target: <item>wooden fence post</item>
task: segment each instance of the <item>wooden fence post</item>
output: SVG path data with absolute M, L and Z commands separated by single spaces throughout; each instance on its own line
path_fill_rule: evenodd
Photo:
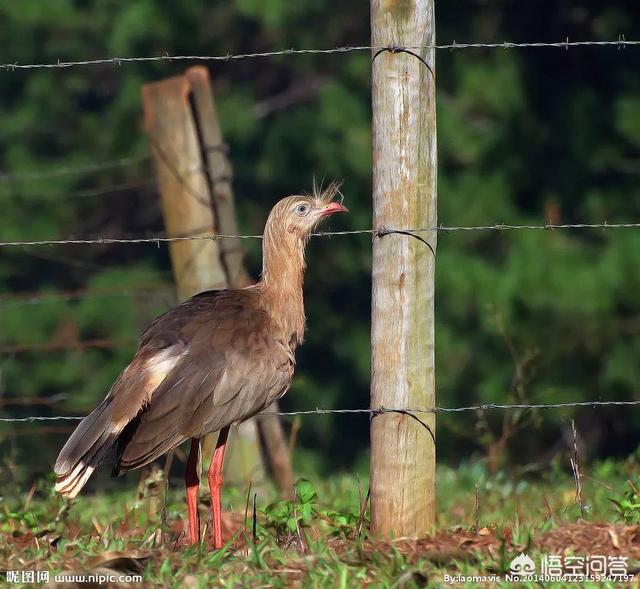
M 191 90 L 190 98 L 196 131 L 201 149 L 204 175 L 207 179 L 217 233 L 231 235 L 238 234 L 238 229 L 232 185 L 232 168 L 227 154 L 228 148 L 223 140 L 215 107 L 212 85 L 207 67 L 193 66 L 184 73 Z M 229 288 L 242 288 L 252 283 L 243 265 L 244 251 L 240 240 L 226 239 L 218 242 L 221 263 Z
M 193 236 L 214 234 L 216 229 L 206 176 L 202 172 L 203 166 L 201 150 L 189 100 L 191 92 L 189 81 L 185 77 L 179 76 L 143 85 L 142 96 L 146 127 L 150 140 L 162 202 L 162 208 L 167 236 Z M 220 242 L 211 240 L 186 240 L 169 243 L 170 253 L 179 298 L 183 300 L 203 290 L 214 288 L 225 288 L 227 284 L 225 273 L 220 260 Z
M 373 227 L 392 229 L 436 226 L 436 145 L 434 49 L 425 47 L 435 44 L 434 0 L 414 0 L 410 2 L 371 0 L 371 45 L 375 47 L 409 46 L 414 53 L 384 51 L 375 56 L 372 66 L 373 202 Z M 434 341 L 434 254 L 423 242 L 408 235 L 390 233 L 376 238 L 373 244 L 372 293 L 372 373 L 371 408 L 422 408 L 435 406 Z M 435 505 L 435 417 L 431 414 L 416 414 L 384 413 L 373 417 L 371 428 L 371 521 L 374 534 L 417 537 L 429 532 L 434 523 Z M 419 236 L 428 241 L 435 252 L 436 233 L 421 232 Z M 417 56 L 426 61 L 432 72 Z

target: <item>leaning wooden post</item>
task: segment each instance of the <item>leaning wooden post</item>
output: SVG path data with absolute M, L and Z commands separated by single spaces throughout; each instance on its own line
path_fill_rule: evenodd
M 202 171 L 203 166 L 201 150 L 189 100 L 191 90 L 189 82 L 185 77 L 179 76 L 143 85 L 142 98 L 146 128 L 149 136 L 161 198 L 166 234 L 171 237 L 210 235 L 215 233 L 215 221 L 206 178 Z M 183 300 L 203 290 L 226 287 L 226 277 L 220 259 L 220 242 L 212 240 L 183 240 L 169 243 L 169 248 L 179 298 Z
M 435 77 L 417 56 L 402 52 L 373 50 L 372 71 L 373 195 L 373 226 L 378 229 L 403 229 L 436 226 L 436 156 Z M 404 234 L 380 233 L 373 242 L 372 299 L 372 408 L 423 408 L 435 406 L 434 345 L 434 253 L 420 240 Z M 435 415 L 422 413 L 415 416 L 389 412 L 373 416 L 371 428 L 371 523 L 374 534 L 416 537 L 426 534 L 434 524 L 435 502 Z M 434 0 L 399 2 L 392 0 L 371 0 L 371 46 L 376 47 L 407 47 L 426 62 L 434 73 L 434 50 L 426 47 L 435 44 Z M 434 231 L 419 233 L 436 250 L 436 235 Z
M 207 180 L 216 226 L 217 234 L 238 235 L 238 228 L 232 184 L 232 168 L 227 154 L 228 148 L 223 140 L 216 111 L 212 86 L 208 70 L 202 66 L 193 66 L 184 73 L 191 90 L 190 100 L 193 113 L 195 126 L 202 154 L 203 172 Z M 232 288 L 242 288 L 251 284 L 251 280 L 244 267 L 244 249 L 240 240 L 234 239 L 225 239 L 218 242 L 222 268 L 227 278 L 227 285 Z
M 210 169 L 206 149 L 202 141 L 202 130 L 212 124 L 204 116 L 202 107 L 196 112 L 197 95 L 203 94 L 193 75 L 185 75 L 143 85 L 142 96 L 146 127 L 149 134 L 162 200 L 163 215 L 168 236 L 194 236 L 220 233 L 213 198 L 210 174 L 222 175 L 224 171 Z M 227 287 L 228 279 L 220 241 L 208 240 L 187 240 L 170 243 L 172 264 L 180 298 L 186 298 L 204 290 Z M 255 422 L 244 426 L 240 435 L 236 432 L 226 461 L 228 478 L 239 484 L 252 479 L 253 484 L 260 486 L 266 480 Z M 203 462 L 210 459 L 216 436 L 205 436 L 202 451 Z M 209 145 L 211 149 L 221 147 L 217 145 Z

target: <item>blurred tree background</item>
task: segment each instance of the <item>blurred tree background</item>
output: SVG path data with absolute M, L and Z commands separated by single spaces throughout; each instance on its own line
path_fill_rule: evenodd
M 637 221 L 640 210 L 640 51 L 610 48 L 438 51 L 439 221 L 450 225 Z M 551 402 L 640 398 L 640 232 L 634 230 L 562 232 L 440 233 L 437 270 L 437 376 L 439 404 L 446 406 L 509 401 Z M 141 115 L 140 84 L 183 72 L 186 63 L 159 62 L 81 68 L 0 72 L 0 229 L 2 241 L 156 234 L 164 229 Z M 135 339 L 146 322 L 174 302 L 167 247 L 115 245 L 1 249 L 0 260 L 0 393 L 4 415 L 84 414 L 100 399 L 135 350 Z M 235 171 L 234 183 L 242 233 L 260 233 L 268 209 L 280 196 L 310 189 L 313 177 L 344 180 L 344 193 L 352 214 L 334 222 L 334 228 L 365 228 L 371 225 L 370 55 L 363 53 L 308 55 L 209 63 L 223 129 Z M 153 1 L 24 0 L 0 3 L 1 61 L 26 63 L 163 54 L 217 55 L 287 48 L 323 48 L 370 43 L 368 2 L 319 0 Z M 317 407 L 367 407 L 369 400 L 370 239 L 364 235 L 312 241 L 306 285 L 308 343 L 301 349 L 295 385 L 282 404 L 287 411 Z M 436 4 L 438 42 L 545 41 L 638 38 L 640 5 L 623 1 L 543 0 L 538 2 L 464 0 Z M 439 459 L 455 462 L 475 454 L 488 457 L 494 467 L 536 459 L 545 464 L 561 446 L 568 412 L 461 415 L 439 419 Z M 304 417 L 295 458 L 301 468 L 363 467 L 368 443 L 368 418 Z M 5 460 L 25 464 L 32 474 L 47 471 L 71 426 L 56 423 L 3 425 L 0 434 Z M 578 425 L 590 456 L 623 454 L 636 447 L 640 414 L 620 408 L 577 412 Z M 254 277 L 260 266 L 259 241 L 247 240 L 247 260 Z M 77 343 L 96 340 L 107 347 L 84 348 Z M 93 163 L 127 159 L 103 169 Z M 67 167 L 84 167 L 85 173 L 68 173 Z

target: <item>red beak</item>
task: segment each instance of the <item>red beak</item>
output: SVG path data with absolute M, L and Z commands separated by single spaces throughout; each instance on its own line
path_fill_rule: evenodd
M 338 202 L 331 202 L 322 210 L 321 215 L 326 216 L 342 212 L 350 212 L 345 206 Z

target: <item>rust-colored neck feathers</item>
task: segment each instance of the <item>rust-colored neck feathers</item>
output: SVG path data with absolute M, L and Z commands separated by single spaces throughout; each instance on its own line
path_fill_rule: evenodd
M 304 250 L 307 240 L 306 236 L 288 230 L 284 219 L 276 215 L 271 215 L 265 227 L 263 246 L 263 267 L 260 285 L 263 291 L 267 309 L 275 323 L 281 331 L 286 342 L 296 346 L 302 343 L 305 325 L 305 315 L 303 299 L 303 280 L 305 267 Z
M 272 210 L 265 226 L 263 245 L 263 268 L 261 281 L 257 287 L 262 291 L 265 308 L 270 316 L 279 337 L 293 348 L 302 343 L 304 333 L 305 321 L 303 298 L 303 277 L 305 268 L 304 253 L 306 244 L 311 234 L 323 219 L 337 212 L 347 212 L 341 202 L 333 202 L 333 197 L 339 193 L 339 186 L 333 182 L 324 192 L 315 189 L 313 195 L 287 197 L 279 201 Z

